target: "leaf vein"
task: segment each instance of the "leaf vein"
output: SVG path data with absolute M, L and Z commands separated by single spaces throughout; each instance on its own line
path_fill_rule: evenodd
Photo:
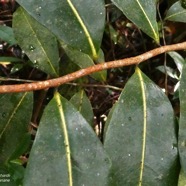
M 93 58 L 96 59 L 97 57 L 97 53 L 92 39 L 90 34 L 83 21 L 81 17 L 75 7 L 71 1 L 72 0 L 67 0 L 68 3 L 73 12 L 80 24 L 86 36 L 92 52 Z
M 145 90 L 143 78 L 140 70 L 139 69 L 138 67 L 136 70 L 138 74 L 141 87 L 142 96 L 143 104 L 143 136 L 142 140 L 143 138 L 142 145 L 142 154 L 141 161 L 140 170 L 139 185 L 140 186 L 142 185 L 143 177 L 144 167 L 145 155 L 146 145 L 146 141 L 147 125 L 147 106 L 146 99 Z
M 56 93 L 55 95 L 57 104 L 58 106 L 61 122 L 60 121 L 64 136 L 64 141 L 66 152 L 67 164 L 68 174 L 69 182 L 69 186 L 73 186 L 72 171 L 71 153 L 70 147 L 69 136 L 68 137 L 67 122 L 66 124 L 64 113 L 62 104 L 60 99 L 60 95 Z
M 146 18 L 146 19 L 148 22 L 151 28 L 155 38 L 156 38 L 156 42 L 157 41 L 159 40 L 155 30 L 154 29 L 154 28 L 152 24 L 144 10 L 140 2 L 138 1 L 140 0 L 137 0 L 137 2 L 139 6 Z
M 35 35 L 38 42 L 41 47 L 42 50 L 48 60 L 46 60 L 49 65 L 55 74 L 57 74 L 57 73 L 54 68 L 51 62 L 49 61 L 51 61 L 48 56 L 40 41 L 37 36 L 36 32 L 34 31 L 33 27 L 28 20 L 28 19 L 27 15 L 23 12 L 24 15 L 26 20 L 32 31 L 34 35 Z
M 16 112 L 24 99 L 27 93 L 28 92 L 24 93 L 22 97 L 19 102 L 18 102 L 16 106 L 12 112 L 12 113 L 9 118 L 4 128 L 0 134 L 0 139 L 8 127 L 11 122 L 11 121 L 13 118 Z

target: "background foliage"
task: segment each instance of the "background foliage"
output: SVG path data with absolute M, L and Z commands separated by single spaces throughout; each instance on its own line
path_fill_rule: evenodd
M 102 186 L 107 185 L 158 185 L 162 186 L 175 185 L 182 186 L 186 184 L 186 127 L 185 123 L 186 109 L 185 51 L 177 52 L 173 51 L 159 56 L 139 65 L 98 72 L 59 87 L 33 92 L 4 94 L 0 94 L 0 182 L 6 185 L 94 185 Z M 184 0 L 180 1 L 129 0 L 96 0 L 92 1 L 64 0 L 51 0 L 47 1 L 39 0 L 19 0 L 15 1 L 1 1 L 0 28 L 1 49 L 0 66 L 1 84 L 12 84 L 23 82 L 39 81 L 61 76 L 83 68 L 108 61 L 135 56 L 162 45 L 166 45 L 185 41 L 186 4 Z

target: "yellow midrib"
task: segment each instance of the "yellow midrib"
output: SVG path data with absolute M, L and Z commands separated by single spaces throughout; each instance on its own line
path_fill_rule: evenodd
M 8 127 L 12 120 L 14 116 L 18 109 L 25 97 L 28 93 L 26 93 L 28 92 L 24 93 L 20 100 L 17 104 L 15 108 L 13 109 L 12 113 L 9 118 L 4 128 L 0 134 L 0 139 Z
M 55 96 L 57 104 L 59 110 L 60 118 L 61 122 L 60 123 L 63 131 L 64 137 L 65 150 L 66 152 L 67 164 L 68 174 L 69 186 L 73 186 L 72 169 L 71 154 L 70 145 L 68 133 L 66 119 L 65 121 L 65 117 L 62 104 L 61 101 L 60 96 L 57 92 L 55 95 Z
M 155 31 L 153 26 L 151 22 L 145 12 L 142 6 L 139 1 L 140 0 L 136 0 L 139 6 L 146 18 L 151 28 L 156 41 L 159 41 L 159 38 L 157 34 L 156 35 L 156 31 Z
M 91 49 L 92 54 L 94 59 L 98 58 L 97 57 L 97 53 L 92 39 L 90 34 L 83 21 L 81 17 L 75 7 L 72 3 L 71 0 L 67 0 L 67 1 L 75 16 L 79 22 L 85 34 Z
M 186 12 L 186 10 L 183 10 L 183 11 L 173 14 L 165 18 L 166 20 L 178 15 L 185 14 Z
M 137 68 L 136 71 L 139 77 L 141 88 L 142 95 L 143 105 L 143 129 L 142 146 L 141 163 L 140 167 L 140 171 L 139 184 L 137 185 L 142 186 L 143 177 L 144 169 L 145 153 L 146 144 L 146 140 L 147 124 L 147 106 L 146 99 L 145 90 L 143 78 L 141 72 L 139 68 Z

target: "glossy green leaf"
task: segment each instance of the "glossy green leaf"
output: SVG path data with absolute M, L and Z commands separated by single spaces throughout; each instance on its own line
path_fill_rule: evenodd
M 108 117 L 107 124 L 107 129 L 105 133 L 104 146 L 112 161 L 112 169 L 110 173 L 110 185 L 126 186 L 137 185 L 141 186 L 144 185 L 156 185 L 160 186 L 171 185 L 176 185 L 178 177 L 177 173 L 179 168 L 177 145 L 177 141 L 175 131 L 174 114 L 170 102 L 161 90 L 137 68 L 135 74 L 130 78 L 121 94 L 120 98 L 111 111 Z
M 13 45 L 17 43 L 17 41 L 15 39 L 13 31 L 11 27 L 0 25 L 0 40 L 3 41 L 7 42 L 8 44 Z
M 84 53 L 77 51 L 79 50 L 74 50 L 68 47 L 63 45 L 63 49 L 64 49 L 66 54 L 70 60 L 72 62 L 79 66 L 81 68 L 85 68 L 90 66 L 94 66 L 95 64 L 91 57 L 90 56 Z M 106 70 L 102 70 L 104 71 L 94 73 L 89 76 L 93 77 L 96 80 L 101 81 L 105 81 L 107 76 L 107 72 Z M 99 56 L 101 56 L 100 59 L 100 63 L 105 61 L 103 55 L 101 55 L 103 53 L 99 52 L 102 53 L 100 54 L 98 53 Z
M 155 68 L 157 69 L 161 72 L 165 74 L 166 74 L 172 78 L 177 79 L 178 81 L 179 78 L 177 72 L 177 70 L 167 66 L 166 67 L 162 65 Z
M 59 57 L 57 40 L 56 39 L 51 32 L 48 31 L 45 27 L 40 24 L 34 19 L 22 8 L 18 8 L 16 12 L 14 13 L 13 24 L 14 33 L 19 45 L 24 51 L 32 62 L 35 67 L 53 76 L 58 76 L 58 68 Z
M 174 21 L 178 22 L 182 22 L 186 23 L 186 9 L 184 9 L 181 5 L 179 1 L 175 3 L 174 3 L 167 12 L 165 19 L 166 20 Z
M 91 104 L 87 96 L 86 97 L 86 93 L 82 90 L 80 91 L 73 96 L 70 101 L 77 109 L 87 121 L 92 127 L 93 125 L 93 118 L 94 116 Z
M 186 121 L 186 87 L 186 65 L 185 63 L 183 67 L 182 74 L 180 84 L 179 98 L 180 100 L 180 111 L 179 128 L 179 135 L 178 139 L 180 160 L 182 169 L 183 171 L 183 173 L 186 177 Z
M 45 26 L 56 35 L 56 36 L 67 44 L 83 52 L 91 55 L 95 59 L 98 57 L 97 53 L 99 50 L 102 38 L 104 28 L 105 24 L 105 9 L 103 0 L 94 0 L 94 2 L 91 0 L 82 1 L 76 0 L 51 0 L 47 1 L 39 0 L 16 0 L 22 6 L 38 21 Z
M 107 185 L 107 178 L 110 165 L 110 161 L 103 148 L 101 143 L 90 126 L 77 110 L 73 106 L 70 102 L 60 96 L 57 92 L 54 97 L 47 106 L 42 117 L 30 155 L 28 164 L 25 175 L 24 185 L 36 185 L 41 186 L 61 185 L 68 186 L 77 185 L 102 186 Z
M 159 42 L 159 37 L 158 26 L 156 20 L 156 2 L 153 0 L 129 0 L 112 0 L 113 3 L 123 12 L 125 16 L 135 24 L 144 32 L 149 36 L 154 39 L 158 44 Z
M 20 144 L 23 144 L 24 139 L 25 141 L 25 136 L 28 132 L 28 128 L 32 113 L 32 93 L 21 93 L 17 94 L 1 94 L 0 97 L 0 150 L 0 165 L 5 165 L 13 158 L 19 157 L 23 151 L 22 147 L 20 147 Z
M 176 65 L 178 70 L 179 70 L 180 73 L 182 73 L 183 63 L 184 65 L 185 61 L 183 57 L 177 52 L 173 51 L 174 52 L 168 52 L 169 56 L 171 56 L 171 57 L 174 61 Z

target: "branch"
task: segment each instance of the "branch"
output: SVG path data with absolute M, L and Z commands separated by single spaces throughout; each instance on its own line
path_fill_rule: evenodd
M 0 93 L 7 93 L 24 92 L 38 90 L 44 89 L 52 87 L 57 87 L 65 83 L 67 83 L 79 78 L 90 74 L 96 72 L 112 68 L 116 68 L 136 64 L 138 64 L 158 55 L 169 51 L 182 50 L 186 49 L 186 42 L 182 42 L 184 43 L 172 44 L 174 45 L 168 45 L 157 48 L 135 57 L 126 58 L 124 59 L 107 62 L 88 67 L 89 68 L 82 69 L 77 71 L 58 78 L 43 81 L 30 83 L 13 85 L 4 85 L 0 86 Z

